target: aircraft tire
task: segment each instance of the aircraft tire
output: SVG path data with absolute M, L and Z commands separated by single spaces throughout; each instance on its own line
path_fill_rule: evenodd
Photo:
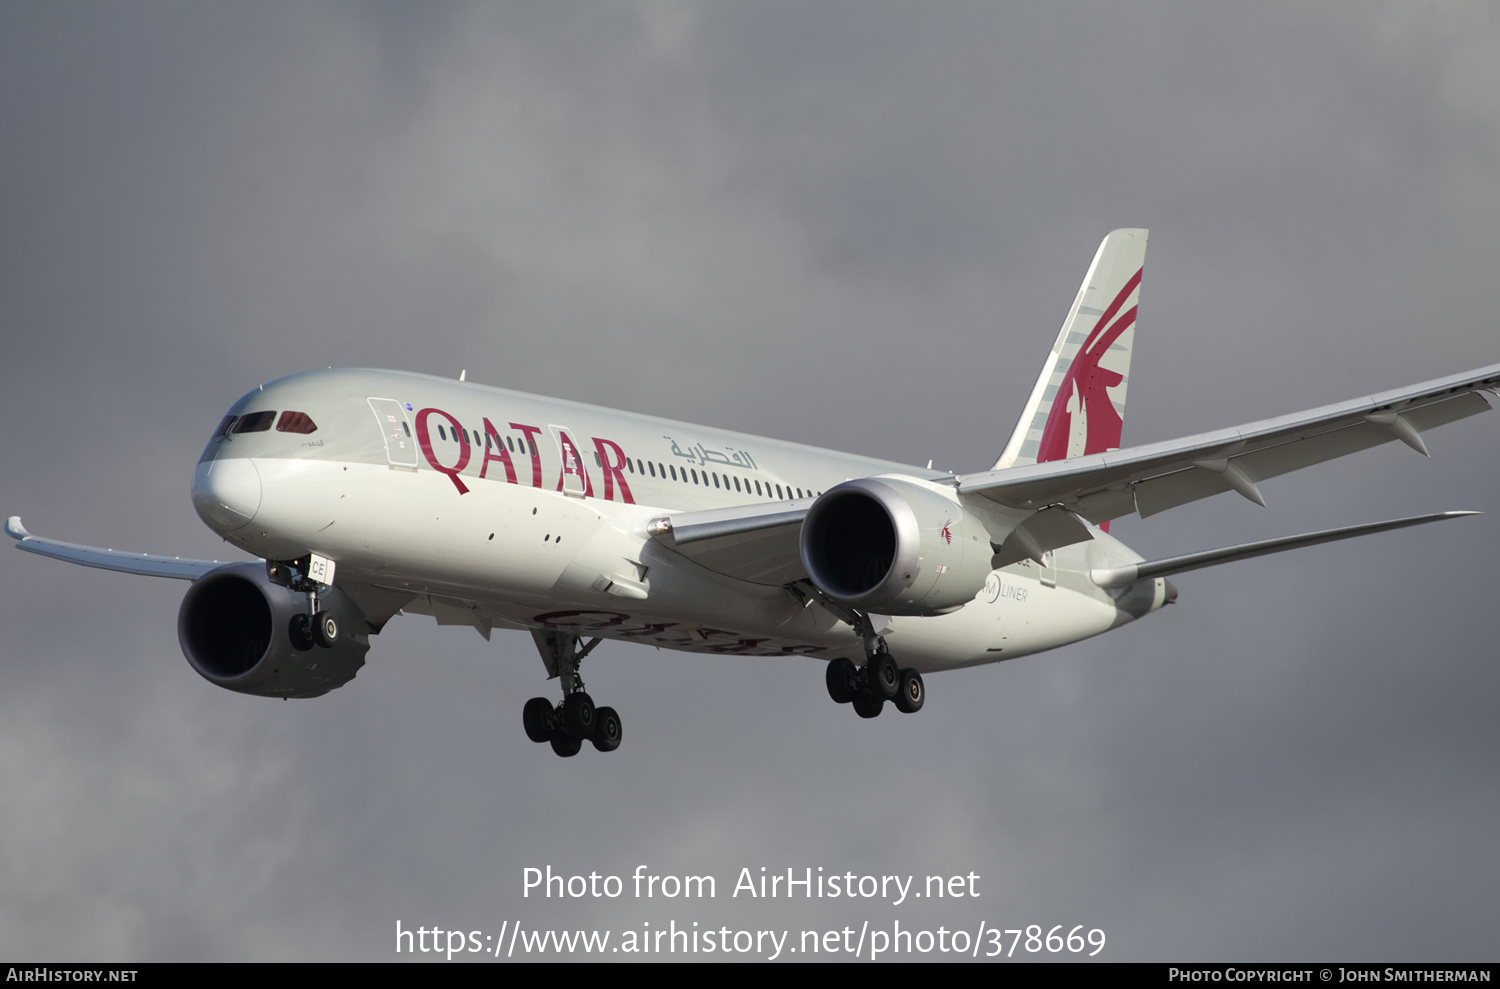
M 335 616 L 329 611 L 319 611 L 312 620 L 313 632 L 317 645 L 326 648 L 331 648 L 338 643 L 340 631 L 338 622 Z
M 880 651 L 871 656 L 865 668 L 867 688 L 871 696 L 881 700 L 894 700 L 900 691 L 901 679 L 900 668 L 891 653 Z
M 855 711 L 861 718 L 868 719 L 878 717 L 884 706 L 884 700 L 865 694 L 858 694 L 851 700 Z
M 596 718 L 596 710 L 592 701 L 588 694 L 582 691 L 577 691 L 566 696 L 563 703 L 563 725 L 566 731 L 579 741 L 592 737 Z
M 289 639 L 294 648 L 301 652 L 311 649 L 315 643 L 315 634 L 309 618 L 306 614 L 297 614 L 292 617 L 289 624 Z
M 594 729 L 591 740 L 597 750 L 603 752 L 613 751 L 619 747 L 621 740 L 621 723 L 618 715 L 612 707 L 600 707 L 595 710 Z
M 558 756 L 566 758 L 574 756 L 581 750 L 582 741 L 564 733 L 559 732 L 552 735 L 550 742 L 552 749 Z
M 899 690 L 895 700 L 895 705 L 900 712 L 907 713 L 915 713 L 921 709 L 925 700 L 925 687 L 921 675 L 916 670 L 908 668 L 901 670 L 899 680 Z
M 840 704 L 850 703 L 856 695 L 860 693 L 858 670 L 852 661 L 846 657 L 839 657 L 829 662 L 825 678 L 827 689 L 832 700 Z
M 546 743 L 552 738 L 553 706 L 546 698 L 537 697 L 529 700 L 523 708 L 523 725 L 529 739 L 536 743 Z

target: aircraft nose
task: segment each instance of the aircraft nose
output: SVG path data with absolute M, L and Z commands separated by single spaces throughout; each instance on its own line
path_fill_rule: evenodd
M 260 475 L 251 460 L 243 458 L 208 460 L 197 465 L 192 488 L 192 498 L 195 509 L 203 520 L 213 529 L 223 532 L 240 528 L 252 519 L 260 507 L 262 492 Z

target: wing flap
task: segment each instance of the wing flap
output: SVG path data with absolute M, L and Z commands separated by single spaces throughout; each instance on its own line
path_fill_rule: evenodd
M 992 569 L 1001 569 L 1023 559 L 1029 559 L 1041 563 L 1046 552 L 1093 539 L 1092 531 L 1073 513 L 1063 508 L 1050 507 L 1036 512 L 1014 529 L 999 546 L 992 543 L 994 554 L 991 561 Z
M 753 583 L 780 585 L 807 578 L 807 573 L 801 562 L 799 541 L 801 528 L 800 521 L 796 524 L 785 525 L 689 543 L 676 548 L 677 552 L 710 570 Z
M 1492 406 L 1479 391 L 1471 391 L 1453 397 L 1410 409 L 1401 411 L 1402 418 L 1408 420 L 1415 429 L 1420 432 L 1486 411 Z

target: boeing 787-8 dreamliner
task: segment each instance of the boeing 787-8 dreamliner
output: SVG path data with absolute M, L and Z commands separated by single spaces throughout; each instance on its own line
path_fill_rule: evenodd
M 260 560 L 225 564 L 97 549 L 31 536 L 15 516 L 6 525 L 22 550 L 94 567 L 192 581 L 177 619 L 181 646 L 193 669 L 219 687 L 268 697 L 315 697 L 348 683 L 364 664 L 371 637 L 399 613 L 425 614 L 444 624 L 528 630 L 561 697 L 527 701 L 522 720 L 530 738 L 570 757 L 587 741 L 604 752 L 620 745 L 622 721 L 585 692 L 580 663 L 603 640 L 624 640 L 695 652 L 807 656 L 826 662 L 830 697 L 870 719 L 890 704 L 908 714 L 924 706 L 926 674 L 1009 659 L 1076 642 L 1138 619 L 1176 600 L 1170 576 L 1199 567 L 1468 514 L 1449 512 L 1350 526 L 1147 562 L 1109 534 L 1109 520 L 1132 513 L 1145 517 L 1215 494 L 1232 493 L 1263 505 L 1262 484 L 1277 475 L 1396 440 L 1425 455 L 1424 431 L 1485 410 L 1500 381 L 1500 364 L 1252 424 L 1134 448 L 1119 448 L 1148 232 L 1124 228 L 1103 240 L 1008 441 L 992 466 L 959 475 L 422 374 L 356 369 L 311 371 L 262 385 L 235 402 L 214 431 L 192 477 L 193 504 L 206 525 Z

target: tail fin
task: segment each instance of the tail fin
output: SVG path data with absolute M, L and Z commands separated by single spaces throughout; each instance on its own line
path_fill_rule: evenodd
M 1115 449 L 1120 446 L 1130 362 L 1148 231 L 1137 228 L 1114 230 L 1101 243 L 1015 429 L 993 469 L 1029 465 Z

